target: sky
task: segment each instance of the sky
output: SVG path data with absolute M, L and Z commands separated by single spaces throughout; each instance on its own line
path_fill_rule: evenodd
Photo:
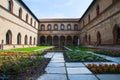
M 89 6 L 93 0 L 23 0 L 23 1 L 30 9 L 36 16 L 38 19 L 49 18 L 81 18 L 81 17 Z

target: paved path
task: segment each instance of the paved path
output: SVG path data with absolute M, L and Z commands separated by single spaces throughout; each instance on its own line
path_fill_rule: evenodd
M 73 63 L 67 63 L 64 61 L 64 57 L 62 52 L 49 52 L 43 57 L 47 57 L 52 59 L 51 60 L 49 64 L 48 65 L 45 70 L 46 72 L 46 73 L 39 77 L 37 80 L 108 80 L 109 77 L 109 80 L 118 80 L 120 79 L 120 75 L 118 74 L 107 74 L 95 75 L 85 66 L 91 63 L 86 62 L 84 63 L 77 63 L 71 62 Z M 93 64 L 116 64 L 118 63 L 110 62 L 90 62 Z

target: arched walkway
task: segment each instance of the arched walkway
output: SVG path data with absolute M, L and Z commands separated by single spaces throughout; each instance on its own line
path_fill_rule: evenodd
M 25 39 L 24 44 L 27 45 L 28 43 L 28 38 L 26 34 L 25 37 L 24 41 Z
M 65 37 L 64 36 L 60 36 L 60 46 L 64 46 L 65 44 Z
M 17 38 L 17 44 L 20 45 L 21 43 L 21 35 L 22 34 L 18 33 Z
M 91 45 L 91 35 L 89 35 L 88 42 L 89 45 Z
M 9 29 L 6 34 L 6 44 L 12 44 L 12 33 Z
M 97 33 L 97 45 L 100 45 L 101 43 L 101 35 L 99 31 Z
M 73 39 L 73 45 L 76 46 L 78 45 L 78 36 L 74 36 Z
M 67 44 L 67 46 L 71 46 L 72 44 L 72 37 L 71 36 L 67 36 L 66 46 Z
M 47 36 L 47 45 L 52 45 L 52 37 L 51 36 Z
M 118 25 L 114 25 L 116 26 L 113 28 L 113 43 L 116 44 L 120 44 L 120 27 Z
M 40 39 L 40 43 L 41 45 L 45 45 L 45 36 L 41 36 Z
M 59 46 L 59 40 L 58 36 L 54 36 L 53 39 L 53 45 L 55 46 Z
M 29 44 L 32 45 L 32 37 L 30 36 L 29 42 L 30 40 Z

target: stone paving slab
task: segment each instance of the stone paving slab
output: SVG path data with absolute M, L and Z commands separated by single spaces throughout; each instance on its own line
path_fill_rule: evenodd
M 120 74 L 101 74 L 99 75 L 96 76 L 101 80 L 120 80 Z
M 45 69 L 46 73 L 52 73 L 59 74 L 57 73 L 62 74 L 66 74 L 66 72 L 65 67 L 48 67 Z
M 68 74 L 92 74 L 92 72 L 88 69 L 85 67 L 79 67 L 77 68 L 67 68 Z
M 86 66 L 82 63 L 81 63 L 69 62 L 71 63 L 66 63 L 66 67 L 84 67 Z
M 51 60 L 50 62 L 66 62 L 62 59 L 53 59 L 55 60 Z
M 68 75 L 69 80 L 99 80 L 95 77 L 97 76 L 91 75 Z
M 52 58 L 54 54 L 54 52 L 47 52 L 46 55 L 43 56 L 47 58 Z
M 50 62 L 48 65 L 48 67 L 64 67 L 65 65 L 66 64 L 62 63 Z
M 43 75 L 36 80 L 67 80 L 67 78 L 65 74 L 45 74 Z
M 50 60 L 57 60 L 55 59 L 64 60 L 64 58 L 63 58 L 53 58 Z

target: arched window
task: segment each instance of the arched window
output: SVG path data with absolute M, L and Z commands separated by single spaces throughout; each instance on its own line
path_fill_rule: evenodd
M 28 24 L 28 14 L 26 14 L 26 21 Z
M 58 30 L 58 25 L 56 23 L 54 26 L 54 30 Z
M 96 15 L 99 15 L 100 13 L 100 9 L 99 5 L 97 5 L 96 10 Z
M 28 38 L 26 34 L 25 37 L 24 41 L 25 39 L 24 44 L 27 45 L 28 43 Z
M 8 10 L 11 12 L 13 12 L 13 2 L 14 1 L 10 0 L 8 2 Z
M 30 40 L 29 44 L 32 45 L 32 37 L 30 36 L 29 42 Z
M 19 12 L 19 18 L 22 19 L 22 9 L 20 7 Z
M 33 21 L 31 17 L 31 27 L 33 22 Z
M 71 25 L 69 24 L 68 23 L 67 30 L 71 30 Z
M 76 23 L 74 26 L 74 30 L 78 30 L 78 25 Z
M 17 44 L 20 45 L 21 43 L 21 36 L 20 32 L 17 36 Z
M 34 37 L 34 46 L 36 43 L 36 39 Z
M 45 25 L 42 24 L 41 26 L 41 30 L 44 31 L 45 29 Z
M 51 26 L 50 23 L 47 27 L 48 30 L 51 30 Z
M 61 30 L 64 30 L 64 25 L 62 23 L 61 28 Z
M 9 29 L 6 34 L 6 44 L 12 44 L 12 33 Z

